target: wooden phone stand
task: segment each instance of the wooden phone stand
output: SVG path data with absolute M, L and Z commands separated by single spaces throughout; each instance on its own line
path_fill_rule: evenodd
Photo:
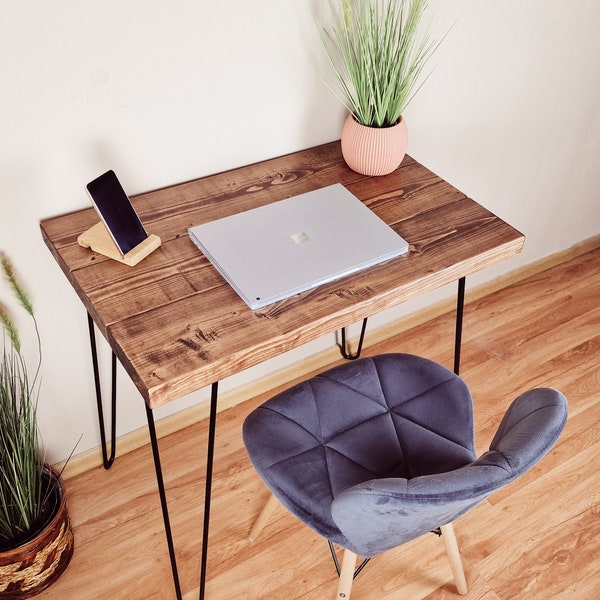
M 130 266 L 134 266 L 151 253 L 161 245 L 161 239 L 157 235 L 151 234 L 144 240 L 123 256 L 119 249 L 111 237 L 103 222 L 101 221 L 78 236 L 77 240 L 79 245 L 86 248 L 89 248 L 95 252 Z

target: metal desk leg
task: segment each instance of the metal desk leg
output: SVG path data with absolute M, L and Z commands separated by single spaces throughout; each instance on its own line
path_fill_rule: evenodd
M 155 467 L 164 525 L 166 535 L 172 571 L 173 579 L 177 600 L 182 600 L 181 591 L 175 554 L 165 489 L 160 458 L 158 443 L 152 409 L 146 404 L 146 410 L 151 443 Z
M 349 360 L 355 360 L 360 357 L 364 340 L 368 318 L 365 318 L 363 321 L 360 335 L 356 352 L 353 355 L 349 350 L 346 343 L 346 329 L 345 327 L 341 329 L 341 339 L 340 350 L 343 358 Z
M 108 454 L 99 370 L 97 348 L 93 318 L 88 314 L 88 322 L 100 431 L 104 468 L 110 469 L 116 457 L 116 355 L 112 352 L 111 410 L 111 450 Z M 204 599 L 205 593 L 208 541 L 212 487 L 214 448 L 216 425 L 218 382 L 212 384 L 206 474 L 204 516 L 200 581 L 200 600 Z M 154 418 L 152 409 L 145 403 L 149 431 L 164 524 L 176 596 L 177 600 L 182 600 L 182 597 L 166 495 Z
M 458 375 L 460 370 L 461 348 L 464 305 L 465 288 L 466 278 L 463 277 L 458 280 L 457 305 L 455 338 L 454 363 L 454 373 Z
M 204 516 L 201 563 L 199 596 L 200 600 L 204 600 L 205 594 L 206 573 L 210 514 L 210 508 L 212 488 L 214 448 L 217 409 L 218 383 L 212 384 L 206 473 Z M 160 498 L 164 524 L 177 600 L 181 600 L 182 598 L 169 515 L 156 432 L 152 409 L 146 405 L 148 424 L 154 460 L 156 475 Z
M 88 324 L 95 386 L 99 423 L 103 461 L 104 468 L 108 470 L 112 465 L 116 456 L 116 355 L 112 352 L 112 370 L 111 393 L 111 449 L 110 456 L 108 455 L 106 437 L 103 406 L 98 361 L 94 324 L 92 317 L 88 314 Z
M 201 568 L 200 577 L 199 600 L 204 600 L 205 596 L 206 573 L 207 563 L 209 527 L 210 521 L 210 511 L 212 487 L 214 449 L 216 426 L 218 388 L 218 382 L 212 383 L 208 441 L 205 492 L 204 517 L 202 545 Z
M 108 455 L 102 398 L 94 322 L 88 312 L 88 321 L 94 376 L 99 422 L 104 469 L 110 469 L 116 457 L 116 355 L 112 352 L 111 410 L 111 449 L 110 456 Z M 182 600 L 173 543 L 161 465 L 154 421 L 152 410 L 146 405 L 148 424 L 153 454 L 165 529 L 169 551 L 177 600 Z

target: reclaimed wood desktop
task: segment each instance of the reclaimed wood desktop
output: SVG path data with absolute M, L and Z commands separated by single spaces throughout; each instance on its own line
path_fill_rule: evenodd
M 99 220 L 93 208 L 43 220 L 40 226 L 44 240 L 77 294 L 146 402 L 151 437 L 155 437 L 152 409 L 206 386 L 213 385 L 210 438 L 214 438 L 217 393 L 216 382 L 277 355 L 447 283 L 464 280 L 466 276 L 520 252 L 525 236 L 407 155 L 397 171 L 379 178 L 364 177 L 347 168 L 341 156 L 339 141 L 303 151 L 132 197 L 132 201 L 148 231 L 161 237 L 162 245 L 133 269 L 78 246 L 76 237 Z M 410 253 L 358 273 L 252 312 L 193 244 L 186 233 L 189 227 L 339 182 L 343 184 L 410 243 Z M 157 445 L 152 442 L 168 538 L 170 534 Z M 181 598 L 172 548 L 169 540 L 177 596 Z M 205 497 L 205 540 L 206 544 L 210 490 Z M 204 546 L 200 598 L 204 593 L 206 550 Z M 212 455 L 206 468 L 212 471 Z

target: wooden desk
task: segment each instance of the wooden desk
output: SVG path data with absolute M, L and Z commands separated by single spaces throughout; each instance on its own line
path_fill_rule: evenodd
M 77 246 L 77 236 L 99 220 L 92 208 L 45 220 L 41 224 L 43 238 L 91 316 L 145 399 L 168 538 L 170 534 L 159 459 L 153 426 L 153 408 L 213 383 L 211 419 L 213 437 L 217 398 L 217 381 L 318 337 L 337 330 L 446 283 L 456 281 L 521 251 L 525 236 L 408 156 L 393 174 L 377 178 L 362 177 L 345 166 L 337 141 L 293 154 L 140 195 L 132 199 L 148 231 L 161 237 L 162 246 L 133 269 Z M 410 243 L 409 254 L 254 312 L 249 309 L 187 237 L 188 227 L 339 182 L 343 184 Z M 205 571 L 200 584 L 202 597 Z M 209 505 L 210 487 L 206 499 Z

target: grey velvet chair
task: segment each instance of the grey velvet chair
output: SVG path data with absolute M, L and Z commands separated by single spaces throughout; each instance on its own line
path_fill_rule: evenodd
M 386 354 L 345 363 L 288 389 L 257 408 L 247 417 L 243 429 L 244 442 L 255 469 L 273 494 L 255 524 L 249 538 L 255 539 L 277 502 L 275 497 L 303 522 L 328 540 L 340 575 L 337 598 L 349 599 L 358 555 L 367 559 L 433 530 L 442 534 L 459 594 L 468 591 L 451 522 L 529 469 L 553 447 L 567 419 L 567 401 L 561 393 L 551 388 L 532 389 L 518 397 L 508 409 L 487 452 L 477 459 L 474 444 L 473 405 L 467 385 L 455 374 L 431 360 L 405 354 Z M 340 570 L 332 543 L 346 549 Z

